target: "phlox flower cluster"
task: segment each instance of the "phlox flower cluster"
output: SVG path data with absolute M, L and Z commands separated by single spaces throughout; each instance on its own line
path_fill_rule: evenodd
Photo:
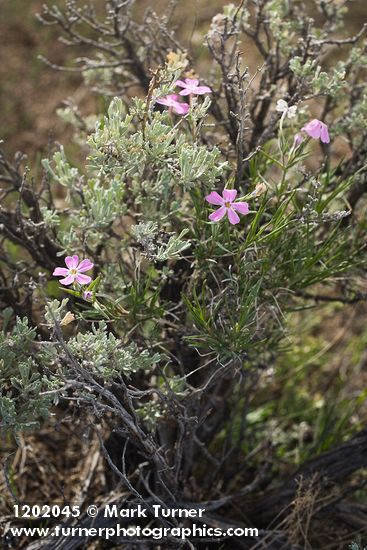
M 299 133 L 296 134 L 294 140 L 294 144 L 297 148 L 302 142 L 305 134 L 314 139 L 320 139 L 322 143 L 328 144 L 330 141 L 328 126 L 323 122 L 317 119 L 313 119 L 306 124 L 305 124 Z M 291 118 L 295 118 L 297 111 L 297 105 L 289 106 L 285 100 L 281 99 L 277 101 L 276 110 L 282 114 L 282 120 L 286 117 Z
M 180 96 L 188 96 L 192 97 L 196 95 L 203 95 L 212 92 L 211 88 L 207 86 L 200 85 L 198 79 L 193 79 L 187 78 L 184 80 L 177 80 L 175 84 L 176 86 L 181 88 L 180 94 L 170 94 L 157 100 L 157 103 L 166 106 L 170 109 L 175 113 L 181 115 L 186 115 L 190 109 L 190 105 L 188 103 L 180 101 Z

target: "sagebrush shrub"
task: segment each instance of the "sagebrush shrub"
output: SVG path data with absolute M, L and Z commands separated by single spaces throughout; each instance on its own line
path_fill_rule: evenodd
M 61 401 L 75 400 L 83 417 L 94 415 L 123 436 L 127 446 L 134 445 L 138 476 L 132 481 L 118 463 L 115 468 L 133 500 L 153 495 L 165 502 L 216 501 L 223 513 L 238 491 L 253 497 L 271 487 L 279 472 L 263 469 L 254 449 L 263 444 L 263 431 L 252 421 L 254 397 L 264 384 L 263 378 L 289 344 L 288 315 L 326 301 L 352 303 L 365 298 L 359 284 L 366 267 L 366 221 L 365 217 L 367 112 L 364 78 L 367 60 L 363 29 L 353 38 L 341 38 L 345 8 L 336 2 L 313 2 L 319 13 L 317 26 L 304 5 L 294 0 L 259 0 L 228 5 L 214 18 L 204 40 L 211 69 L 198 76 L 197 61 L 190 56 L 173 34 L 169 9 L 161 18 L 150 8 L 140 22 L 134 15 L 134 2 L 105 1 L 105 17 L 70 0 L 63 9 L 45 6 L 42 21 L 59 24 L 71 45 L 88 47 L 90 53 L 76 62 L 87 83 L 108 100 L 106 111 L 84 120 L 75 105 L 69 105 L 59 114 L 75 127 L 75 140 L 85 161 L 74 166 L 62 146 L 42 162 L 44 172 L 40 181 L 34 182 L 16 159 L 14 166 L 1 156 L 3 186 L 1 211 L 3 304 L 9 308 L 1 342 L 2 359 L 0 401 L 2 428 L 15 432 L 32 427 Z M 250 38 L 259 55 L 257 74 L 249 74 L 243 39 Z M 342 59 L 323 63 L 336 47 L 343 50 Z M 65 189 L 65 201 L 55 200 L 61 187 Z M 99 420 L 95 427 L 103 440 L 103 430 Z M 252 520 L 261 524 L 261 511 Z M 236 485 L 229 481 L 235 471 Z

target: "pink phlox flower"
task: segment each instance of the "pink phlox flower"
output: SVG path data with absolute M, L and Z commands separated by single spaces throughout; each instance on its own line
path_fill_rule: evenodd
M 75 281 L 82 285 L 87 284 L 91 282 L 91 277 L 82 273 L 88 271 L 93 268 L 94 264 L 88 259 L 84 259 L 79 264 L 79 258 L 78 255 L 68 256 L 65 258 L 65 263 L 68 268 L 58 267 L 56 268 L 53 273 L 54 276 L 60 276 L 65 277 L 59 281 L 64 285 L 72 285 Z
M 158 101 L 156 103 L 167 106 L 173 109 L 174 112 L 181 115 L 185 115 L 188 113 L 189 109 L 189 105 L 186 103 L 182 103 L 179 101 L 179 96 L 176 94 L 171 94 L 156 100 Z
M 224 189 L 221 197 L 217 192 L 213 191 L 207 196 L 205 198 L 208 203 L 219 206 L 221 207 L 209 215 L 209 220 L 216 222 L 223 218 L 227 214 L 230 223 L 234 225 L 239 223 L 240 219 L 237 213 L 238 212 L 246 216 L 249 212 L 249 206 L 247 202 L 234 202 L 237 195 L 237 190 Z
M 306 132 L 311 138 L 316 139 L 320 139 L 322 143 L 329 143 L 330 139 L 327 125 L 321 121 L 317 119 L 313 119 L 305 125 L 302 129 L 302 131 Z
M 90 291 L 87 290 L 83 292 L 83 296 L 84 300 L 88 301 L 92 299 L 93 295 L 94 294 Z
M 176 81 L 176 86 L 183 88 L 179 93 L 181 96 L 192 95 L 201 95 L 212 92 L 211 88 L 207 86 L 199 86 L 199 79 L 194 79 L 186 78 L 185 81 L 180 80 Z
M 297 147 L 302 143 L 304 138 L 302 134 L 303 133 L 297 133 L 294 138 L 294 146 Z

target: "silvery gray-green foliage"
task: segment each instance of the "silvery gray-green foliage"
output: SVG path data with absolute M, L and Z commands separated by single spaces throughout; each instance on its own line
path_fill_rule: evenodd
M 14 327 L 8 332 L 7 322 L 13 313 L 9 308 L 3 312 L 5 322 L 0 337 L 0 423 L 1 429 L 9 429 L 16 433 L 22 430 L 36 429 L 40 420 L 49 417 L 52 398 L 44 392 L 54 387 L 52 378 L 44 373 L 42 368 L 36 361 L 37 357 L 32 350 L 36 335 L 36 330 L 29 326 L 27 319 L 17 318 Z
M 190 230 L 184 228 L 178 236 L 170 236 L 168 242 L 164 245 L 159 247 L 156 254 L 156 261 L 164 261 L 172 259 L 178 259 L 186 249 L 190 248 L 191 243 L 183 238 Z
M 64 147 L 60 145 L 60 150 L 56 152 L 53 157 L 54 164 L 54 168 L 55 169 L 51 168 L 50 162 L 46 159 L 43 160 L 43 165 L 45 169 L 49 172 L 53 179 L 61 185 L 69 188 L 74 187 L 81 177 L 77 168 L 71 166 L 68 161 L 65 154 Z
M 51 229 L 59 225 L 60 223 L 60 217 L 56 210 L 52 210 L 47 208 L 46 206 L 42 206 L 40 209 L 43 218 L 44 224 L 46 229 Z
M 352 542 L 349 547 L 350 549 L 351 550 L 367 550 L 366 547 L 362 547 L 362 545 L 361 545 L 356 542 Z
M 310 61 L 304 64 L 301 57 L 296 56 L 291 59 L 290 66 L 293 73 L 300 79 L 305 81 L 313 94 L 327 94 L 333 97 L 337 97 L 345 84 L 346 69 L 344 64 L 340 62 L 328 72 L 322 71 L 320 65 L 316 65 L 316 61 Z
M 47 303 L 45 307 L 45 319 L 50 326 L 53 326 L 55 322 L 60 323 L 62 320 L 66 312 L 66 307 L 68 303 L 69 299 L 65 298 L 60 301 L 55 299 Z
M 89 138 L 90 152 L 88 159 L 88 175 L 81 177 L 77 170 L 68 165 L 63 150 L 55 153 L 52 162 L 44 161 L 44 165 L 53 180 L 69 187 L 69 204 L 78 208 L 74 216 L 72 211 L 67 224 L 58 235 L 67 253 L 87 242 L 89 246 L 97 246 L 106 235 L 111 224 L 122 215 L 146 219 L 168 219 L 180 206 L 180 199 L 186 191 L 199 184 L 207 187 L 212 186 L 224 172 L 227 163 L 220 160 L 219 150 L 215 147 L 209 150 L 204 146 L 194 143 L 188 144 L 178 126 L 173 128 L 168 114 L 152 110 L 153 104 L 149 107 L 149 119 L 143 124 L 138 120 L 145 116 L 147 106 L 143 101 L 136 99 L 128 115 L 121 99 L 117 98 L 111 101 L 107 115 L 101 122 L 97 123 L 96 128 Z M 186 248 L 175 244 L 171 240 L 170 248 L 175 247 L 174 256 Z M 162 249 L 159 253 L 162 260 L 166 258 Z M 79 202 L 82 193 L 83 203 Z
M 148 180 L 154 185 L 149 197 L 158 203 L 168 195 L 172 195 L 173 189 L 177 187 L 186 190 L 190 188 L 198 181 L 205 181 L 213 185 L 227 163 L 218 163 L 220 157 L 219 150 L 215 147 L 210 150 L 197 144 L 188 145 L 181 132 L 179 126 L 172 126 L 168 112 L 152 111 L 154 103 L 148 106 L 141 99 L 134 99 L 129 114 L 126 113 L 121 99 L 115 98 L 110 104 L 107 117 L 97 126 L 89 141 L 91 147 L 90 166 L 98 171 L 99 177 L 108 177 L 111 172 L 122 179 L 129 178 L 133 179 L 135 193 L 134 200 L 144 204 L 144 200 L 137 182 Z M 143 117 L 149 108 L 149 120 L 137 127 L 137 121 Z M 165 201 L 163 207 L 168 206 Z
M 68 348 L 82 368 L 107 381 L 112 379 L 119 375 L 123 374 L 128 377 L 141 370 L 147 370 L 151 369 L 161 360 L 161 356 L 157 353 L 151 354 L 147 350 L 139 351 L 134 344 L 126 345 L 112 334 L 107 332 L 107 327 L 106 323 L 102 322 L 97 326 L 93 326 L 92 330 L 84 333 L 80 332 L 68 341 Z
M 158 262 L 162 262 L 171 259 L 178 259 L 183 251 L 190 247 L 190 242 L 183 239 L 183 237 L 190 231 L 184 228 L 178 236 L 169 235 L 169 241 L 159 246 L 158 229 L 158 223 L 150 221 L 146 223 L 142 222 L 132 227 L 132 233 L 138 242 L 143 246 L 145 255 L 150 259 Z

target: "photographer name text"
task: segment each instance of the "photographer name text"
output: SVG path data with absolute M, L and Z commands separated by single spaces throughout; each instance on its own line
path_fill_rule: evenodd
M 103 511 L 103 517 L 124 518 L 147 518 L 153 516 L 157 518 L 202 518 L 206 508 L 169 508 L 158 505 L 153 505 L 149 508 L 145 508 L 140 504 L 133 508 L 120 508 L 116 505 L 106 505 Z

